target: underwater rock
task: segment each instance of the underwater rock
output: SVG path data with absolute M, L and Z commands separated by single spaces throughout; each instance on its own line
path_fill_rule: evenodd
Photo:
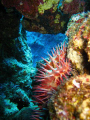
M 1 49 L 3 53 L 4 54 L 0 54 L 1 58 L 0 67 L 0 90 L 1 98 L 5 99 L 3 100 L 8 99 L 13 104 L 17 104 L 17 110 L 13 108 L 11 106 L 11 109 L 8 109 L 8 116 L 8 120 L 10 120 L 11 116 L 15 116 L 13 115 L 18 112 L 24 107 L 30 107 L 34 106 L 34 105 L 31 99 L 32 80 L 32 76 L 33 78 L 35 74 L 35 68 L 32 67 L 32 56 L 30 48 L 27 44 L 25 39 L 21 36 L 15 39 L 12 39 L 13 42 L 14 40 L 14 44 L 13 44 L 7 47 L 11 50 L 10 51 L 9 54 L 5 49 Z M 6 113 L 7 107 L 6 103 L 5 105 L 4 103 L 4 114 L 1 115 L 2 119 L 6 119 L 7 115 Z M 16 111 L 12 111 L 12 114 L 9 112 L 13 109 Z M 11 44 L 8 39 L 8 45 Z M 4 47 L 4 44 L 3 45 Z
M 22 21 L 23 26 L 26 30 L 31 31 L 33 31 L 42 33 L 46 34 L 44 33 L 57 33 L 61 32 L 63 33 L 65 32 L 67 23 L 69 19 L 68 20 L 68 15 L 64 15 L 63 13 L 63 16 L 60 10 L 59 12 L 59 0 L 32 0 L 34 1 L 26 0 L 21 0 L 23 1 L 17 0 L 7 0 L 9 1 L 5 0 L 1 0 L 2 4 L 8 9 L 10 9 L 14 8 L 19 11 L 23 16 L 24 14 L 24 19 Z
M 85 72 L 90 74 L 90 13 L 89 11 L 86 13 L 79 13 L 72 16 L 68 24 L 66 34 L 68 36 L 69 40 L 67 52 L 67 56 L 71 61 L 73 65 L 73 66 L 76 70 L 77 71 L 80 73 L 84 73 Z
M 19 36 L 19 28 L 18 30 L 19 26 L 21 15 L 14 11 L 13 9 L 7 10 L 0 4 L 0 19 L 1 17 L 0 22 L 0 47 L 2 47 L 2 43 L 4 42 L 5 43 L 6 42 L 7 44 L 7 39 L 10 39 L 8 40 L 16 38 Z
M 29 46 L 27 44 L 25 39 L 21 36 L 11 41 L 15 40 L 13 41 L 15 42 L 12 46 L 8 46 L 10 50 L 11 47 L 11 50 L 8 54 L 7 51 L 3 50 L 3 56 L 1 56 L 2 60 L 0 64 L 0 83 L 1 81 L 0 88 L 1 86 L 0 94 L 2 94 L 1 98 L 2 97 L 5 96 L 5 99 L 9 99 L 12 103 L 13 104 L 17 104 L 17 109 L 19 109 L 17 112 L 22 108 L 25 107 L 29 106 L 31 107 L 35 105 L 30 101 L 32 101 L 30 97 L 31 97 L 32 81 L 32 79 L 30 78 L 34 77 L 35 73 L 35 69 L 32 66 L 32 54 L 31 54 Z M 15 111 L 14 113 L 13 111 L 12 114 L 8 114 L 8 120 L 9 120 L 12 115 L 14 115 Z M 6 115 L 5 112 L 2 120 L 6 117 L 7 117 L 7 113 Z M 4 104 L 5 105 L 4 108 L 6 111 L 6 105 Z M 8 41 L 9 43 L 7 44 L 10 44 L 10 42 Z M 9 109 L 8 110 L 9 112 Z
M 14 103 L 9 100 L 11 99 L 4 99 L 4 104 L 3 104 L 5 108 L 4 111 L 4 117 L 7 117 L 7 119 L 11 116 L 12 116 L 18 112 L 19 112 L 19 110 L 17 104 Z
M 1 0 L 1 2 L 4 6 L 8 8 L 13 7 L 17 9 L 21 14 L 22 12 L 22 16 L 23 15 L 27 18 L 31 19 L 35 19 L 38 15 L 38 6 L 43 3 L 43 0 L 21 0 L 23 1 L 19 0 L 7 0 L 9 1 L 5 0 Z
M 69 19 L 68 16 L 69 15 L 63 15 L 57 11 L 55 13 L 48 10 L 42 15 L 39 15 L 35 20 L 31 19 L 30 20 L 26 18 L 25 17 L 22 21 L 22 24 L 25 29 L 29 31 L 33 31 L 45 34 L 56 34 L 62 32 L 60 33 L 64 33 L 66 30 L 67 23 Z
M 61 12 L 62 10 L 64 14 L 69 14 L 70 17 L 72 17 L 70 16 L 79 12 L 81 12 L 85 10 L 86 6 L 85 3 L 86 5 L 86 1 L 84 0 L 62 0 L 62 7 L 61 5 L 59 9 L 61 9 Z M 61 1 L 61 0 L 60 0 L 60 1 Z
M 12 81 L 16 83 L 18 82 L 18 84 L 23 84 L 29 81 L 30 81 L 30 76 L 32 76 L 33 77 L 35 72 L 34 68 L 32 66 L 32 56 L 31 51 L 29 47 L 26 42 L 26 40 L 24 40 L 24 38 L 19 37 L 11 41 L 14 41 L 14 44 L 13 44 L 7 48 L 8 50 L 11 49 L 8 53 L 4 48 L 3 52 L 3 56 L 1 56 L 2 60 L 1 66 L 0 70 L 1 68 L 1 75 L 0 77 L 2 82 L 3 79 L 3 82 L 7 80 L 8 79 L 10 81 Z M 8 43 L 8 45 L 11 44 L 11 43 Z M 9 40 L 7 41 L 9 42 Z
M 38 111 L 39 110 L 34 108 L 32 109 L 29 107 L 24 107 L 20 110 L 22 111 L 20 111 L 16 114 L 12 120 L 40 120 L 38 119 L 37 118 L 38 114 L 34 111 Z
M 13 17 L 13 15 L 12 15 L 14 11 L 9 11 L 7 12 L 3 10 L 4 11 L 0 11 L 0 15 L 5 17 L 1 17 L 0 19 L 1 23 L 3 23 L 0 27 L 4 27 L 3 29 L 0 29 L 1 30 L 0 35 L 1 33 L 0 39 L 1 37 L 0 44 L 0 120 L 12 120 L 15 114 L 19 112 L 23 107 L 29 107 L 32 109 L 36 106 L 33 104 L 31 96 L 32 96 L 31 90 L 32 88 L 32 79 L 35 75 L 36 70 L 32 65 L 32 56 L 30 47 L 27 44 L 25 36 L 25 32 L 22 27 L 20 23 L 20 18 L 22 18 L 17 16 L 17 15 Z M 7 30 L 6 28 L 7 26 Z M 5 24 L 5 27 L 4 26 Z
M 83 0 L 52 0 L 22 0 L 23 1 L 19 0 L 1 0 L 2 4 L 7 8 L 14 8 L 19 11 L 23 16 L 24 14 L 24 19 L 22 21 L 23 26 L 26 30 L 31 31 L 39 32 L 42 33 L 46 34 L 47 33 L 55 33 L 55 34 L 60 32 L 64 33 L 66 31 L 67 23 L 72 14 L 79 13 L 77 12 L 82 12 L 85 8 L 85 1 Z
M 26 0 L 21 0 L 23 1 L 17 0 L 7 0 L 9 1 L 5 0 L 1 0 L 1 2 L 4 6 L 8 8 L 13 7 L 15 8 L 27 18 L 32 19 L 33 19 L 37 18 L 39 15 L 43 15 L 46 11 L 53 13 L 55 13 L 57 10 L 61 12 L 62 10 L 66 15 L 66 13 L 69 14 L 73 14 L 83 11 L 83 10 L 85 7 L 85 1 L 83 0 L 78 0 L 80 1 L 76 0 L 32 0 L 34 1 Z
M 49 107 L 49 111 L 51 118 L 51 120 L 69 120 L 67 119 L 72 120 L 90 120 L 90 75 L 84 74 L 83 75 L 79 75 L 75 77 L 71 77 L 67 82 L 62 84 L 56 93 L 56 94 L 53 95 L 49 101 L 48 105 Z

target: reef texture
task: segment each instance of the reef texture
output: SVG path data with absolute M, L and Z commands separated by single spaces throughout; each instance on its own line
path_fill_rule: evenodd
M 2 11 L 0 11 L 0 16 L 2 16 L 0 20 L 1 24 L 0 35 L 0 120 L 13 120 L 14 116 L 15 115 L 23 109 L 23 107 L 29 107 L 33 112 L 34 113 L 34 109 L 35 107 L 33 103 L 31 98 L 32 94 L 31 92 L 32 86 L 32 79 L 30 78 L 34 77 L 35 73 L 35 69 L 32 66 L 32 56 L 30 47 L 27 44 L 25 37 L 25 31 L 22 30 L 22 27 L 20 23 L 20 17 L 16 14 L 14 17 L 12 11 L 8 12 L 4 11 L 6 9 L 2 9 Z M 36 120 L 34 118 L 34 115 L 33 116 L 30 114 L 32 119 Z M 17 114 L 18 116 L 18 118 L 20 118 L 19 114 Z M 23 35 L 22 33 L 23 31 Z
M 75 15 L 72 16 L 68 24 L 68 28 L 66 32 L 67 37 L 68 35 L 69 41 L 67 51 L 67 56 L 70 61 L 71 61 L 72 69 L 71 74 L 72 72 L 72 74 L 67 81 L 63 81 L 63 82 L 54 93 L 50 99 L 48 103 L 49 112 L 50 114 L 51 120 L 90 120 L 90 59 L 89 52 L 90 52 L 89 48 L 90 36 L 90 12 L 86 12 L 88 13 L 79 13 Z
M 69 40 L 67 52 L 67 56 L 71 61 L 73 65 L 73 66 L 76 70 L 77 71 L 81 73 L 85 73 L 85 72 L 90 74 L 90 66 L 89 68 L 90 64 L 90 12 L 85 13 L 83 12 L 84 13 L 79 13 L 72 16 L 68 24 L 67 30 L 66 33 L 67 37 L 68 35 Z
M 74 77 L 70 78 L 69 81 L 68 81 L 63 85 L 59 88 L 57 94 L 51 98 L 50 102 L 52 102 L 49 105 L 49 111 L 51 115 L 51 120 L 90 120 L 90 75 L 83 74 L 85 75 L 81 75 Z
M 85 1 L 83 0 L 62 0 L 62 6 L 61 5 L 59 9 L 61 9 L 64 13 L 65 14 L 69 14 L 71 16 L 73 14 L 77 14 L 75 13 L 81 12 L 85 10 Z M 60 0 L 60 1 L 61 1 L 61 0 Z
M 23 16 L 24 14 L 24 18 L 22 22 L 23 25 L 26 30 L 39 32 L 44 33 L 54 33 L 65 32 L 67 23 L 69 19 L 67 18 L 70 17 L 73 13 L 77 13 L 83 11 L 85 7 L 85 1 L 79 0 L 21 0 L 23 1 L 19 0 L 1 0 L 2 4 L 9 9 L 13 9 L 14 8 L 19 11 Z

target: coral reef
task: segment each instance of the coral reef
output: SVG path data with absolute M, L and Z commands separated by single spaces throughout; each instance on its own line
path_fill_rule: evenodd
M 90 120 L 90 12 L 84 13 L 79 13 L 72 16 L 68 24 L 68 29 L 66 33 L 69 39 L 68 47 L 67 49 L 65 44 L 58 46 L 51 51 L 52 55 L 48 54 L 49 58 L 44 58 L 38 65 L 38 71 L 32 65 L 32 61 L 33 63 L 32 57 L 31 50 L 27 43 L 26 38 L 26 33 L 25 29 L 32 31 L 37 31 L 43 33 L 54 33 L 63 32 L 66 30 L 66 26 L 69 18 L 72 14 L 83 10 L 85 6 L 85 1 L 83 0 L 33 0 L 0 0 L 0 24 L 1 22 L 0 29 L 0 68 L 0 120 L 18 120 L 22 119 L 25 120 L 43 120 L 42 116 L 45 116 L 44 120 L 49 119 L 47 108 L 48 108 L 50 115 L 51 120 L 57 120 L 61 119 L 70 120 L 74 119 L 79 120 L 79 119 L 86 120 L 84 119 Z M 44 46 L 49 43 L 45 40 L 42 46 Z M 37 40 L 35 39 L 34 43 L 37 45 Z M 38 44 L 41 45 L 41 41 L 38 41 Z M 36 77 L 36 70 L 38 75 Z
M 24 107 L 28 107 L 29 106 L 33 111 L 33 107 L 34 105 L 31 98 L 32 92 L 31 94 L 32 84 L 31 86 L 32 82 L 31 76 L 32 78 L 35 74 L 35 70 L 32 66 L 32 62 L 30 53 L 30 49 L 25 42 L 24 38 L 23 40 L 22 40 L 18 38 L 18 39 L 15 40 L 15 43 L 13 49 L 11 50 L 17 53 L 12 54 L 8 56 L 7 53 L 6 51 L 3 51 L 4 53 L 2 57 L 1 55 L 2 61 L 0 64 L 0 90 L 1 98 L 2 98 L 4 102 L 4 106 L 2 103 L 1 107 L 4 107 L 4 113 L 0 116 L 0 120 L 2 117 L 2 120 L 7 118 L 8 120 L 13 119 L 14 115 L 18 112 Z M 18 41 L 18 47 L 20 44 L 21 48 L 17 47 L 16 48 L 17 44 Z M 6 54 L 7 56 L 3 56 Z M 15 49 L 16 51 L 13 50 Z M 20 54 L 19 56 L 17 55 Z
M 67 23 L 69 19 L 68 20 L 68 15 L 62 15 L 60 12 L 56 11 L 53 13 L 52 11 L 48 10 L 46 10 L 42 16 L 41 14 L 39 15 L 38 16 L 35 20 L 31 19 L 30 20 L 25 18 L 23 18 L 22 23 L 23 27 L 27 30 L 29 31 L 33 31 L 45 34 L 56 34 L 62 32 L 60 33 L 64 33 L 66 29 Z
M 67 51 L 67 56 L 71 61 L 73 65 L 73 66 L 77 71 L 81 73 L 86 73 L 84 72 L 90 73 L 90 67 L 89 69 L 90 61 L 90 12 L 85 13 L 83 12 L 84 13 L 79 13 L 72 16 L 68 24 L 66 34 L 69 38 L 69 43 Z
M 34 20 L 27 20 L 25 17 L 22 22 L 25 29 L 29 30 L 30 31 L 35 31 L 43 33 L 57 33 L 61 32 L 64 33 L 66 29 L 68 20 L 69 20 L 69 16 L 70 18 L 72 14 L 80 12 L 84 10 L 85 8 L 85 1 L 83 0 L 84 1 L 80 0 L 79 1 L 77 0 L 70 1 L 60 0 L 43 0 L 43 4 L 42 2 L 38 7 L 38 13 L 39 13 L 36 19 Z
M 60 8 L 64 13 L 65 14 L 69 14 L 71 16 L 73 14 L 77 14 L 75 13 L 81 12 L 85 10 L 85 0 L 65 0 L 63 1 L 62 2 L 62 6 L 60 6 Z
M 31 0 L 33 1 L 29 0 L 14 0 L 16 1 L 12 0 L 1 0 L 2 4 L 7 8 L 7 12 L 9 8 L 9 10 L 13 10 L 13 8 L 14 8 L 19 11 L 23 16 L 24 14 L 24 19 L 22 21 L 23 26 L 26 30 L 39 32 L 44 33 L 59 33 L 60 31 L 64 32 L 65 30 L 68 19 L 67 15 L 61 15 L 62 14 L 58 11 L 57 10 L 58 5 L 59 1 L 60 0 Z M 57 17 L 58 15 L 58 19 Z M 66 18 L 64 17 L 66 16 Z
M 89 53 L 89 49 L 90 31 L 90 12 L 85 13 L 83 12 L 84 13 L 79 13 L 72 16 L 68 24 L 68 29 L 67 27 L 66 35 L 68 36 L 69 40 L 67 51 L 67 56 L 71 62 L 72 68 L 72 72 L 71 70 L 72 75 L 70 77 L 67 81 L 63 81 L 63 83 L 58 87 L 57 91 L 53 94 L 48 103 L 49 112 L 50 114 L 51 120 L 72 120 L 89 120 L 90 118 L 90 70 Z
M 56 91 L 58 87 L 63 81 L 64 80 L 68 78 L 66 77 L 70 75 L 71 67 L 70 61 L 66 58 L 66 51 L 65 42 L 61 47 L 57 46 L 59 47 L 56 47 L 56 51 L 53 47 L 52 56 L 49 54 L 48 53 L 49 59 L 47 60 L 43 58 L 44 62 L 45 62 L 44 64 L 40 63 L 41 64 L 40 66 L 42 67 L 38 68 L 37 76 L 35 78 L 36 83 L 37 81 L 37 85 L 34 85 L 33 90 L 34 88 L 34 96 L 33 94 L 34 99 L 36 99 L 35 101 L 37 102 L 40 108 L 40 110 L 42 110 L 44 109 L 42 108 L 47 106 L 47 103 L 49 99 L 54 91 L 55 89 Z
M 45 10 L 51 9 L 52 12 L 55 12 L 57 10 L 57 6 L 58 6 L 59 0 L 43 0 L 43 4 L 41 4 L 38 6 L 38 10 L 40 14 L 43 14 Z M 52 8 L 52 9 L 51 9 Z
M 86 2 L 83 0 L 21 0 L 23 1 L 19 0 L 1 0 L 2 4 L 6 7 L 7 7 L 7 11 L 9 8 L 9 10 L 14 8 L 21 13 L 24 17 L 22 21 L 23 26 L 26 30 L 30 31 L 34 31 L 42 33 L 57 33 L 61 32 L 64 33 L 66 29 L 68 20 L 70 19 L 68 18 L 72 16 L 71 15 L 76 13 L 81 12 L 85 9 L 86 6 L 85 5 Z
M 32 97 L 31 99 L 32 93 L 31 94 L 32 84 L 32 78 L 34 77 L 36 69 L 32 67 L 32 56 L 30 47 L 27 44 L 25 37 L 25 32 L 22 27 L 20 23 L 20 16 L 16 14 L 15 17 L 13 13 L 15 11 L 5 11 L 5 9 L 1 10 L 3 11 L 0 10 L 0 16 L 2 16 L 0 20 L 0 21 L 2 25 L 0 26 L 1 28 L 4 27 L 3 29 L 0 29 L 0 39 L 1 37 L 0 44 L 0 120 L 13 120 L 15 115 L 19 113 L 25 107 L 29 107 L 33 112 L 34 113 L 37 114 L 37 112 L 35 113 L 35 110 L 37 110 L 36 106 L 32 101 Z M 36 119 L 34 115 L 32 116 L 30 113 L 31 118 Z M 30 118 L 24 118 L 28 120 Z M 18 117 L 20 117 L 19 115 Z
M 51 120 L 69 120 L 67 119 L 72 120 L 89 120 L 90 118 L 90 75 L 85 74 L 83 75 L 79 75 L 75 77 L 70 78 L 67 82 L 58 89 L 58 91 L 56 95 L 54 94 L 56 96 L 51 97 L 50 103 L 51 102 L 49 105 L 49 111 L 51 115 Z
M 14 0 L 16 1 L 12 0 L 8 0 L 10 1 L 4 0 L 2 0 L 2 4 L 4 4 L 4 6 L 8 8 L 13 7 L 14 7 L 20 12 L 27 18 L 34 19 L 36 16 L 37 18 L 38 12 L 37 14 L 38 10 L 38 6 L 43 3 L 43 0 L 21 0 L 23 1 L 19 0 Z

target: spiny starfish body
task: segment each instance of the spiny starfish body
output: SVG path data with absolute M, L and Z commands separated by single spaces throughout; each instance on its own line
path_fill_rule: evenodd
M 67 79 L 67 75 L 70 75 L 71 67 L 70 61 L 66 58 L 66 50 L 65 43 L 60 47 L 62 48 L 58 47 L 60 46 L 56 47 L 56 51 L 53 47 L 52 56 L 49 54 L 48 53 L 49 59 L 50 60 L 47 60 L 43 58 L 43 60 L 44 60 L 46 64 L 41 64 L 40 69 L 38 69 L 38 75 L 36 77 L 36 81 L 40 84 L 34 87 L 35 91 L 34 90 L 35 94 L 35 97 L 37 102 L 41 104 L 45 103 L 48 99 L 52 93 L 52 91 L 57 89 L 58 85 L 60 85 L 61 81 L 62 83 L 64 78 Z

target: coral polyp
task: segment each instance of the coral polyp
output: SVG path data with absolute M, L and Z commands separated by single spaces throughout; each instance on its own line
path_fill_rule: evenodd
M 53 47 L 52 56 L 48 53 L 49 59 L 47 60 L 43 58 L 43 59 L 45 63 L 46 64 L 41 64 L 40 68 L 38 70 L 38 75 L 36 77 L 36 81 L 37 81 L 39 85 L 37 85 L 34 87 L 35 91 L 33 92 L 35 92 L 35 96 L 37 100 L 36 101 L 41 104 L 45 103 L 49 98 L 52 93 L 53 90 L 57 90 L 58 86 L 62 83 L 60 82 L 63 82 L 63 79 L 67 79 L 67 75 L 70 75 L 71 67 L 70 61 L 66 58 L 66 51 L 65 42 L 61 47 L 57 46 L 59 47 L 56 47 L 56 51 Z

